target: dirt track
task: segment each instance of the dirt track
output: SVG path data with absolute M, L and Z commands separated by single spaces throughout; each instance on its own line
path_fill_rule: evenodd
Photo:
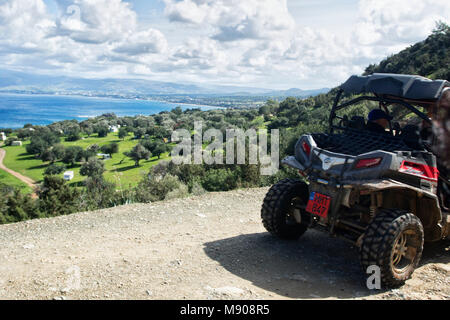
M 4 149 L 0 148 L 0 169 L 1 169 L 9 173 L 25 183 L 26 184 L 33 189 L 35 188 L 35 184 L 36 182 L 30 178 L 22 175 L 19 173 L 8 168 L 3 164 L 3 160 L 6 154 L 6 152 Z M 36 196 L 33 192 L 33 197 L 37 197 Z
M 313 230 L 308 231 L 299 241 L 287 242 L 278 240 L 266 233 L 260 222 L 260 205 L 267 188 L 214 193 L 192 198 L 174 200 L 146 205 L 140 204 L 47 219 L 0 226 L 0 298 L 7 299 L 327 299 L 450 299 L 450 242 L 426 247 L 421 265 L 404 287 L 390 291 L 370 291 L 365 287 L 366 279 L 360 269 L 357 249 L 345 242 Z

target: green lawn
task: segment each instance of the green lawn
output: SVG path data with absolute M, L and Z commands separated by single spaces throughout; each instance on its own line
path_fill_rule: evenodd
M 13 186 L 20 189 L 22 193 L 27 194 L 32 192 L 32 189 L 27 185 L 23 182 L 7 172 L 1 169 L 0 170 L 0 183 L 3 183 L 10 186 Z
M 134 166 L 134 161 L 123 154 L 124 152 L 129 151 L 137 144 L 139 140 L 134 140 L 131 135 L 127 137 L 123 140 L 119 139 L 117 133 L 111 133 L 106 137 L 100 138 L 95 135 L 90 137 L 85 136 L 83 140 L 72 142 L 68 142 L 61 138 L 61 143 L 65 146 L 79 146 L 84 149 L 93 144 L 97 144 L 100 146 L 114 142 L 118 143 L 119 147 L 119 153 L 113 155 L 111 159 L 105 160 L 105 170 L 104 177 L 108 180 L 117 184 L 118 187 L 125 188 L 136 185 L 141 179 L 143 174 L 146 174 L 152 166 L 156 165 L 158 161 L 171 158 L 168 153 L 162 155 L 160 160 L 156 156 L 148 160 L 141 160 L 139 168 Z M 27 153 L 25 148 L 29 141 L 24 141 L 23 146 L 17 147 L 10 146 L 8 147 L 3 147 L 6 151 L 6 155 L 4 161 L 5 166 L 24 175 L 29 177 L 38 182 L 43 180 L 44 172 L 49 164 L 48 162 L 44 162 Z M 74 172 L 74 179 L 69 183 L 75 187 L 86 178 L 80 175 L 79 171 L 82 164 L 78 163 L 73 167 L 66 169 Z

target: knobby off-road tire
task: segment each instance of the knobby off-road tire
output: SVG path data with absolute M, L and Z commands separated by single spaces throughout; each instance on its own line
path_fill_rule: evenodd
M 375 265 L 380 268 L 381 284 L 387 288 L 393 288 L 398 287 L 404 284 L 406 280 L 410 278 L 416 267 L 422 255 L 424 239 L 424 233 L 422 224 L 418 217 L 404 210 L 392 209 L 381 209 L 368 227 L 362 241 L 360 253 L 361 264 L 365 273 L 369 266 Z
M 305 213 L 301 210 L 302 223 L 298 223 L 293 216 L 294 204 L 301 204 L 306 205 L 307 201 L 309 197 L 307 184 L 298 180 L 290 179 L 285 179 L 272 186 L 266 195 L 262 205 L 261 216 L 263 224 L 267 231 L 276 236 L 283 239 L 293 240 L 297 239 L 304 234 L 308 227 L 307 221 L 304 221 Z

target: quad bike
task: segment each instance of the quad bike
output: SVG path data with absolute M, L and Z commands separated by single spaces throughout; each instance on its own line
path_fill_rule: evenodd
M 450 86 L 450 82 L 443 80 L 431 80 L 417 76 L 389 74 L 375 74 L 367 76 L 352 76 L 340 87 L 334 102 L 329 120 L 329 132 L 303 135 L 295 145 L 295 156 L 288 156 L 282 163 L 298 170 L 305 179 L 285 179 L 272 186 L 265 197 L 261 213 L 263 225 L 273 235 L 286 239 L 298 239 L 308 228 L 315 228 L 350 241 L 360 249 L 360 259 L 364 272 L 371 265 L 379 266 L 382 286 L 387 287 L 398 287 L 411 277 L 422 255 L 424 241 L 435 242 L 450 236 L 449 195 L 449 179 L 446 168 L 440 167 L 439 156 L 432 152 L 436 137 L 424 137 L 430 135 L 431 119 L 436 112 L 440 96 L 444 88 Z M 338 116 L 339 112 L 364 101 L 370 101 L 388 114 L 397 115 L 402 110 L 418 118 L 419 123 L 400 126 L 399 122 L 390 121 L 388 130 L 382 133 L 369 131 L 364 118 L 359 116 Z M 350 101 L 340 103 L 342 96 L 350 97 Z M 419 126 L 421 120 L 422 133 Z

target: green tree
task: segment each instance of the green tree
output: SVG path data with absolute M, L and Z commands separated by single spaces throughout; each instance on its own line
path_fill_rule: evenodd
M 57 160 L 54 153 L 53 152 L 51 148 L 48 149 L 47 149 L 40 155 L 40 159 L 45 162 L 48 161 L 52 163 L 53 163 Z
M 80 169 L 80 174 L 84 176 L 93 177 L 97 177 L 102 176 L 105 170 L 104 165 L 104 163 L 100 160 L 94 157 L 90 157 L 88 161 L 83 164 Z
M 64 157 L 65 151 L 65 146 L 61 144 L 57 144 L 52 147 L 52 152 L 56 160 L 60 160 Z
M 77 146 L 70 146 L 65 149 L 64 157 L 63 155 L 62 162 L 71 166 L 72 166 L 77 162 L 82 160 L 84 151 L 81 147 Z
M 136 139 L 141 139 L 144 134 L 145 136 L 146 130 L 145 128 L 138 127 L 140 128 L 135 128 L 133 131 L 134 135 Z
M 122 127 L 119 130 L 118 135 L 119 139 L 120 139 L 124 140 L 128 135 L 128 130 L 126 128 Z
M 81 139 L 80 133 L 82 133 L 78 124 L 73 124 L 67 127 L 66 132 L 67 138 L 66 136 L 66 141 L 76 141 Z
M 127 156 L 128 157 L 129 157 L 135 161 L 135 166 L 138 167 L 139 165 L 140 160 L 144 160 L 143 159 L 147 160 L 152 156 L 151 152 L 144 147 L 140 144 L 137 144 L 130 152 L 126 152 L 123 154 Z
M 26 145 L 26 149 L 27 153 L 34 155 L 38 156 L 39 157 L 50 147 L 47 142 L 45 142 L 42 138 L 38 137 L 33 137 L 30 143 L 31 144 Z
M 155 147 L 151 151 L 153 155 L 158 157 L 159 160 L 162 154 L 170 151 L 170 147 L 164 143 L 162 142 L 157 142 Z
M 80 193 L 77 188 L 72 188 L 64 182 L 65 180 L 56 176 L 45 176 L 42 185 L 38 188 L 37 193 L 39 197 L 39 205 L 40 211 L 45 213 L 48 216 L 53 216 L 69 214 L 77 211 L 80 207 L 79 205 Z
M 94 132 L 94 128 L 91 124 L 87 124 L 82 127 L 82 131 L 90 137 Z
M 101 151 L 105 154 L 107 154 L 111 155 L 119 152 L 119 145 L 116 143 L 112 143 L 105 145 L 101 147 Z
M 98 144 L 94 144 L 89 146 L 86 148 L 86 150 L 95 154 L 99 152 L 100 150 L 100 148 Z
M 95 126 L 95 131 L 98 135 L 98 137 L 105 137 L 107 136 L 109 132 L 109 128 L 105 125 L 104 125 L 101 124 L 96 127 Z
M 31 142 L 26 147 L 27 152 L 38 156 L 42 155 L 45 151 L 60 141 L 59 137 L 47 127 L 42 128 L 38 128 L 33 134 L 31 138 Z
M 181 107 L 179 106 L 177 106 L 177 107 L 171 110 L 171 112 L 175 114 L 176 116 L 180 116 L 183 112 Z
M 17 222 L 29 219 L 38 218 L 42 216 L 36 205 L 36 201 L 32 199 L 29 195 L 25 195 L 18 189 L 15 188 L 9 191 L 2 190 L 2 194 L 0 202 L 0 224 L 8 223 Z
M 57 175 L 62 173 L 66 170 L 66 166 L 59 164 L 52 164 L 48 166 L 44 172 L 45 175 Z
M 92 150 L 88 148 L 82 151 L 82 157 L 81 155 L 82 160 L 84 160 L 86 162 L 91 158 L 96 156 L 96 152 L 95 152 Z
M 124 203 L 123 199 L 119 199 L 119 195 L 116 191 L 116 187 L 114 183 L 109 182 L 104 179 L 102 175 L 94 175 L 85 179 L 85 188 L 81 197 L 83 205 L 83 210 L 93 210 L 110 207 Z

